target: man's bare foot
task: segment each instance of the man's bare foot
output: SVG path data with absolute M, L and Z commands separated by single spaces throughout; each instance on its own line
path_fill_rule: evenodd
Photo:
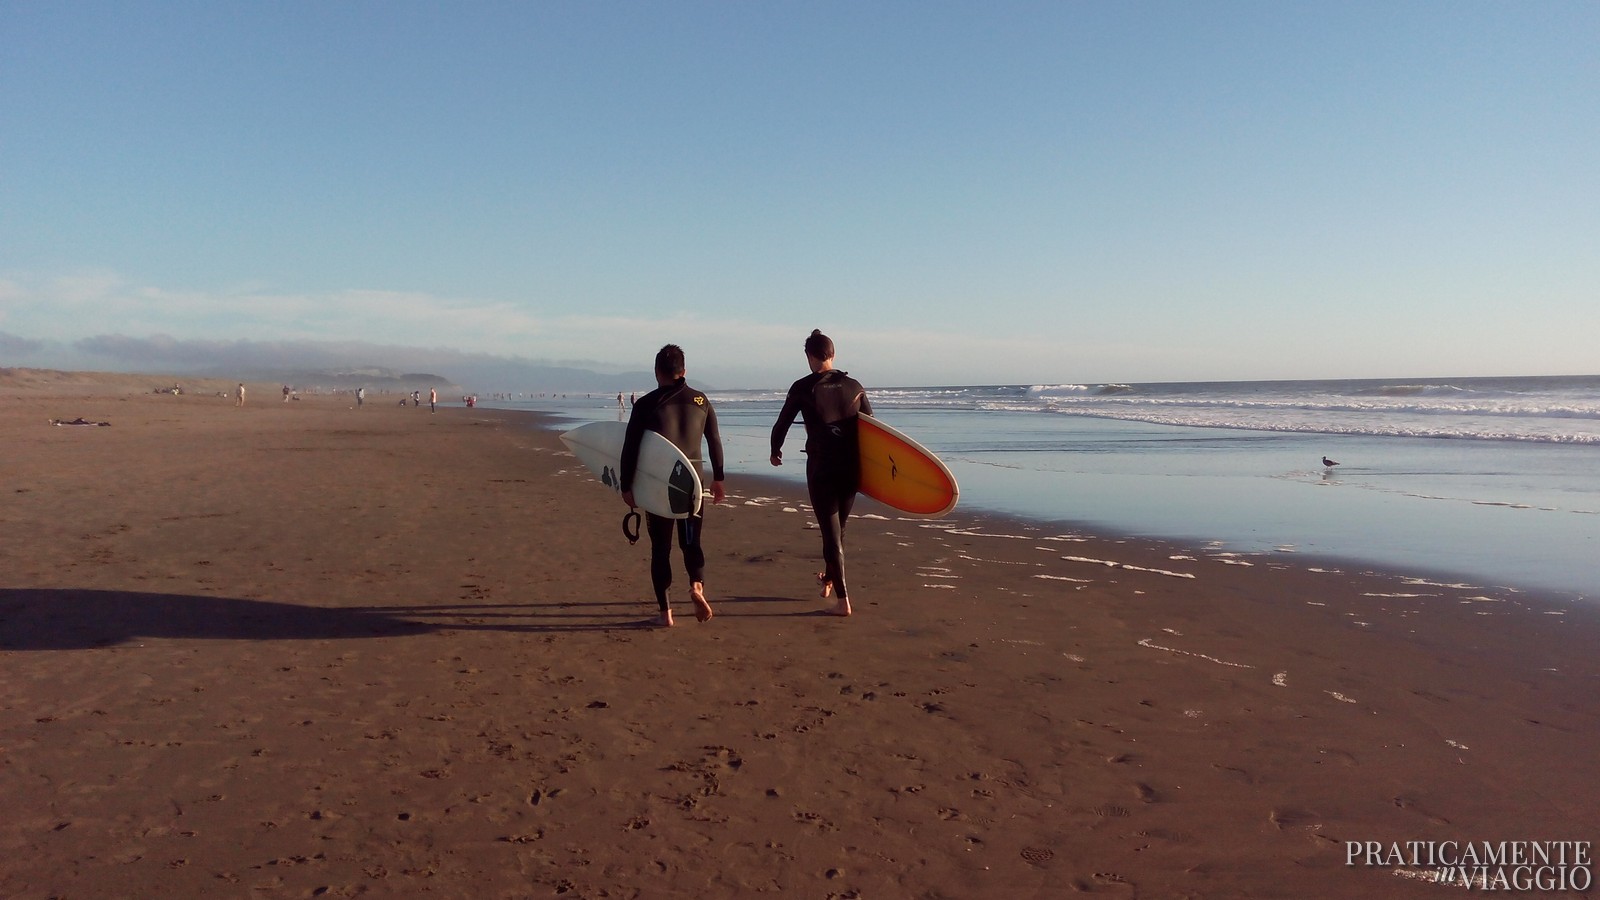
M 852 616 L 852 610 L 850 602 L 847 598 L 840 597 L 835 605 L 826 611 L 829 615 L 844 617 Z
M 820 594 L 821 598 L 826 599 L 832 596 L 833 590 L 833 584 L 827 577 L 826 572 L 817 574 L 817 580 L 820 586 Z
M 662 627 L 672 627 L 674 623 L 670 609 L 662 612 L 652 623 Z
M 695 614 L 698 621 L 702 622 L 709 621 L 714 615 L 711 607 L 704 596 L 704 583 L 696 582 L 692 585 L 690 596 L 695 608 Z

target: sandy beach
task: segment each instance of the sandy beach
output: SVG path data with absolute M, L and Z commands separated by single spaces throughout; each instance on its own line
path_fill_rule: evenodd
M 697 624 L 680 584 L 676 628 L 652 628 L 646 542 L 630 547 L 619 527 L 624 510 L 527 413 L 396 406 L 397 396 L 319 395 L 282 403 L 276 385 L 252 385 L 241 409 L 223 382 L 192 384 L 181 397 L 152 393 L 175 378 L 0 370 L 0 799 L 0 896 L 21 898 L 390 896 L 631 898 L 1410 897 L 1458 897 L 1425 866 L 1351 858 L 1350 844 L 1592 842 L 1600 831 L 1600 625 L 1594 609 L 1330 562 L 1239 557 L 962 512 L 942 522 L 909 521 L 864 500 L 848 532 L 853 618 L 819 615 L 817 535 L 797 489 L 752 472 L 729 472 L 729 501 L 707 513 L 708 592 L 717 617 Z

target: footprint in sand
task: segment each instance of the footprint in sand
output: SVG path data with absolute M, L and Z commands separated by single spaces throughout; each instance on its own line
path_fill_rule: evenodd
M 1443 817 L 1435 815 L 1423 808 L 1410 798 L 1401 796 L 1393 798 L 1392 802 L 1395 807 L 1412 812 L 1425 818 L 1430 824 L 1441 825 L 1450 824 L 1449 820 Z
M 1269 821 L 1279 830 L 1299 829 L 1316 830 L 1321 828 L 1317 814 L 1308 811 L 1296 809 L 1273 809 L 1269 814 Z
M 1238 779 L 1247 784 L 1255 784 L 1255 777 L 1245 769 L 1213 763 L 1212 767 L 1217 770 L 1230 776 Z
M 1037 865 L 1050 862 L 1054 857 L 1054 853 L 1050 848 L 1028 847 L 1024 847 L 1020 852 L 1021 858 L 1029 863 Z
M 541 789 L 535 789 L 530 795 L 527 802 L 531 806 L 540 806 L 546 799 L 552 799 L 562 793 L 561 788 L 547 790 Z

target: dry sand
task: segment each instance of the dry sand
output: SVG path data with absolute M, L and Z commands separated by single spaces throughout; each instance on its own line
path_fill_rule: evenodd
M 618 528 L 624 509 L 525 415 L 450 407 L 431 414 L 378 395 L 358 411 L 348 394 L 281 403 L 274 385 L 254 385 L 242 410 L 210 383 L 177 398 L 149 393 L 168 378 L 0 371 L 0 897 L 277 897 L 281 896 L 979 898 L 1060 897 L 1451 897 L 1460 893 L 1377 865 L 1346 865 L 1346 841 L 1592 841 L 1600 827 L 1600 664 L 1594 612 L 1520 595 L 1270 557 L 1237 558 L 968 514 L 938 524 L 897 519 L 864 500 L 849 532 L 853 619 L 817 615 L 818 538 L 794 487 L 732 471 L 729 502 L 707 514 L 708 587 L 717 618 L 697 624 L 680 589 L 677 628 L 652 630 L 646 542 L 630 547 Z M 48 420 L 81 417 L 110 427 L 50 427 Z

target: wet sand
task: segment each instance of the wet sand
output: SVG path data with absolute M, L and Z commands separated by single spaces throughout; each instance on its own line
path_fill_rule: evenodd
M 673 629 L 652 628 L 646 545 L 622 538 L 622 508 L 526 413 L 396 406 L 397 397 L 316 396 L 280 403 L 276 385 L 252 385 L 243 409 L 207 382 L 178 397 L 150 393 L 171 378 L 0 371 L 0 797 L 0 896 L 166 896 L 721 897 L 1454 897 L 1409 866 L 1347 864 L 1347 842 L 1592 841 L 1599 831 L 1600 632 L 1594 611 L 1528 595 L 1275 556 L 1247 558 L 963 513 L 938 524 L 904 519 L 863 500 L 848 534 L 854 618 L 833 619 L 814 593 L 820 546 L 796 487 L 736 470 L 705 524 L 712 621 L 697 624 L 681 584 Z M 110 427 L 50 426 L 78 416 Z

